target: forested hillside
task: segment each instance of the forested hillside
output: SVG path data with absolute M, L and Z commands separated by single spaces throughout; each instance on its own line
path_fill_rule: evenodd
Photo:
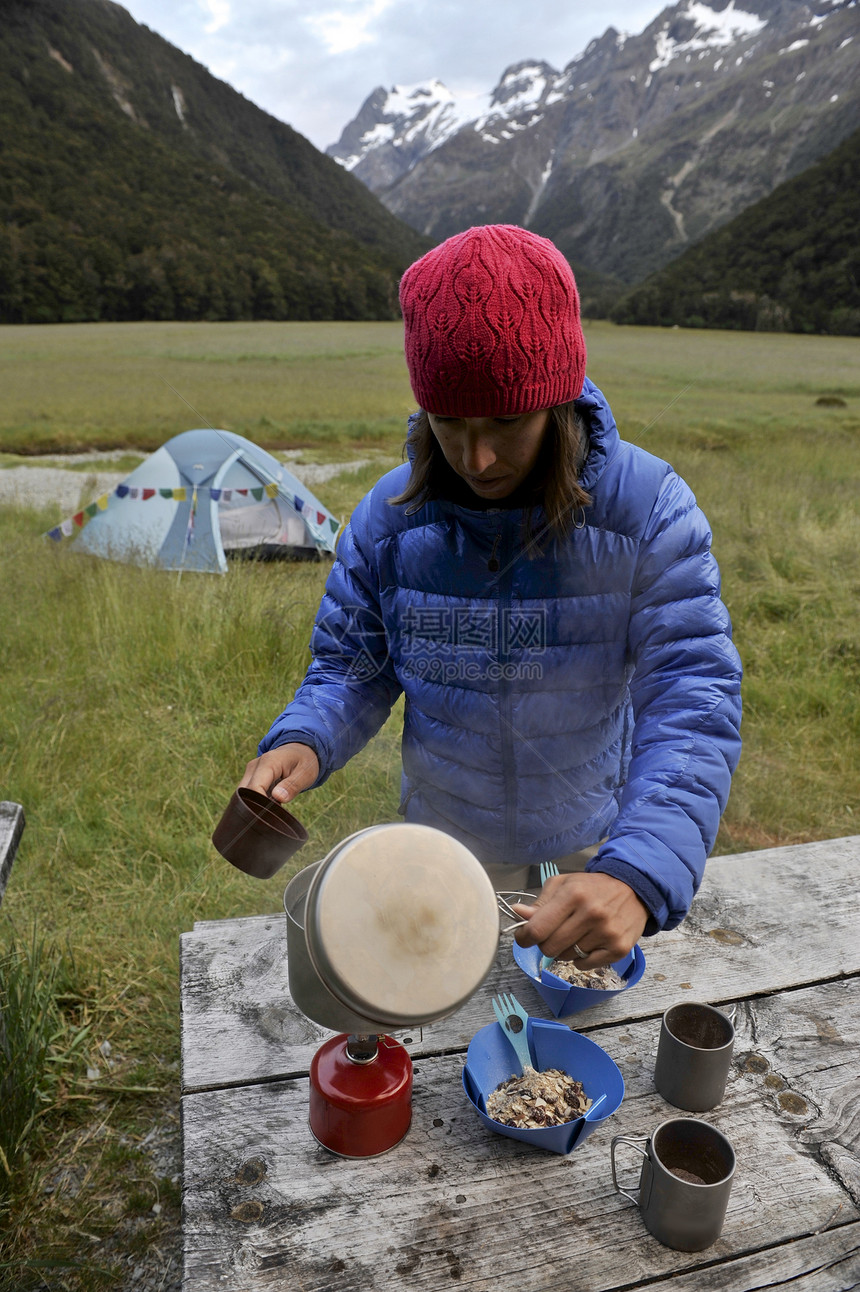
M 267 115 L 108 0 L 6 0 L 0 49 L 0 322 L 160 319 L 365 319 L 397 317 L 397 283 L 402 269 L 431 244 L 386 211 L 366 188 L 289 127 Z
M 615 322 L 628 323 L 860 335 L 860 240 L 857 233 L 860 208 L 860 130 L 827 157 L 707 237 L 661 271 L 651 276 L 618 303 L 611 314 Z

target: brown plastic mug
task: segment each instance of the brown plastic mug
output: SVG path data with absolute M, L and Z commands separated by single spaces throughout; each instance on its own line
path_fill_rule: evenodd
M 646 1228 L 663 1244 L 680 1251 L 700 1251 L 715 1243 L 722 1230 L 736 1164 L 735 1152 L 730 1141 L 709 1123 L 694 1118 L 677 1118 L 662 1123 L 650 1137 L 615 1136 L 611 1142 L 611 1161 L 613 1182 L 617 1191 L 638 1206 Z M 619 1144 L 632 1148 L 643 1157 L 637 1198 L 619 1184 L 616 1165 L 616 1151 Z
M 308 840 L 307 832 L 300 822 L 284 808 L 263 794 L 246 787 L 240 787 L 233 795 L 212 836 L 212 842 L 219 853 L 232 864 L 247 874 L 263 879 L 271 878 Z
M 671 1007 L 663 1014 L 654 1077 L 656 1089 L 669 1104 L 686 1111 L 705 1112 L 717 1106 L 723 1098 L 732 1061 L 735 1032 L 733 1008 L 730 1016 L 709 1005 L 695 1002 L 685 1002 Z

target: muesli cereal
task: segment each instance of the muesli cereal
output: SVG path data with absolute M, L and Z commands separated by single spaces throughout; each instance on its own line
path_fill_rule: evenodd
M 582 1084 L 558 1069 L 550 1069 L 540 1072 L 526 1065 L 521 1076 L 514 1075 L 499 1085 L 487 1099 L 487 1112 L 489 1117 L 502 1124 L 522 1129 L 561 1125 L 582 1116 L 593 1103 L 585 1094 Z
M 549 967 L 549 971 L 576 987 L 598 990 L 618 990 L 624 988 L 625 982 L 611 965 L 600 966 L 594 969 L 586 970 L 578 968 L 574 961 L 556 960 Z

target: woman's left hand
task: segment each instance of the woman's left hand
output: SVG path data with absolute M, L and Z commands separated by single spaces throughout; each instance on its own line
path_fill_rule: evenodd
M 516 931 L 516 941 L 523 947 L 538 945 L 542 953 L 555 959 L 576 960 L 578 968 L 588 969 L 615 962 L 627 954 L 641 937 L 649 916 L 649 911 L 630 887 L 614 877 L 598 872 L 577 872 L 555 876 L 547 880 L 535 905 L 516 904 L 513 909 L 529 923 Z M 577 955 L 575 945 L 584 955 Z

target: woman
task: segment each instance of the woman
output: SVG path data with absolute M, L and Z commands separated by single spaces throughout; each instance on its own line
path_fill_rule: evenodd
M 486 225 L 452 237 L 412 265 L 400 283 L 407 365 L 419 412 L 410 419 L 406 464 L 385 476 L 357 507 L 340 541 L 312 637 L 312 664 L 294 699 L 263 740 L 242 781 L 284 803 L 341 767 L 380 728 L 399 693 L 405 692 L 402 813 L 407 821 L 433 825 L 464 841 L 486 866 L 498 887 L 517 888 L 528 865 L 555 859 L 567 873 L 549 881 L 517 940 L 590 968 L 619 959 L 640 937 L 681 922 L 699 885 L 739 755 L 740 669 L 710 547 L 710 531 L 689 489 L 666 463 L 620 440 L 609 405 L 585 375 L 586 355 L 573 272 L 553 244 L 519 227 Z

